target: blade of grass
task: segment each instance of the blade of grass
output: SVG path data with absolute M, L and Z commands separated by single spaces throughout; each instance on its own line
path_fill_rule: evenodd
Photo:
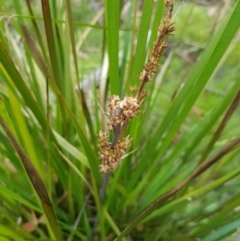
M 151 149 L 151 154 L 147 151 L 141 156 L 143 160 L 151 159 L 152 157 L 160 159 L 163 155 L 176 132 L 179 130 L 180 126 L 199 95 L 213 72 L 237 31 L 239 27 L 239 24 L 237 20 L 240 13 L 240 3 L 238 0 L 231 15 L 224 25 L 222 26 L 220 30 L 210 43 L 208 47 L 196 66 L 188 80 L 175 100 L 172 105 L 160 126 L 155 133 L 154 137 L 146 144 L 145 150 Z M 138 178 L 145 168 L 144 164 L 140 166 L 141 170 L 137 173 L 139 174 L 134 176 L 131 181 L 130 187 L 132 187 Z M 155 165 L 152 165 L 150 171 L 148 172 L 149 176 L 153 176 L 153 173 L 155 173 L 156 169 Z M 161 141 L 161 148 L 155 144 Z M 163 137 L 166 132 L 168 133 Z
M 230 213 L 235 212 L 232 210 L 234 210 L 238 207 L 239 203 L 239 194 L 236 195 L 228 201 L 224 203 L 215 211 L 215 215 L 211 214 L 211 216 L 213 216 L 207 223 L 203 224 L 200 225 L 202 226 L 197 226 L 191 230 L 190 235 L 191 236 L 197 236 L 202 237 L 204 236 L 212 230 L 216 230 L 218 228 L 219 224 L 219 220 L 224 220 L 227 216 Z
M 154 190 L 158 189 L 158 187 L 162 186 L 162 191 L 168 189 L 171 182 L 171 177 L 177 172 L 179 172 L 180 166 L 179 168 L 180 159 L 177 166 L 173 164 L 176 160 L 183 152 L 185 153 L 181 159 L 183 160 L 182 165 L 188 160 L 191 153 L 195 147 L 199 145 L 200 142 L 209 131 L 219 117 L 226 109 L 232 99 L 236 93 L 240 85 L 240 82 L 235 82 L 235 83 L 224 98 L 219 101 L 218 103 L 206 117 L 201 124 L 199 123 L 196 128 L 195 128 L 186 135 L 186 138 L 179 143 L 182 149 L 175 148 L 174 152 L 167 158 L 167 162 L 164 162 L 160 170 L 156 176 L 156 178 L 152 180 L 151 184 L 146 189 L 145 195 L 149 195 L 149 192 L 154 194 Z M 135 194 L 140 192 L 145 182 L 139 185 L 134 191 Z M 191 149 L 188 147 L 191 146 Z
M 47 130 L 47 124 L 46 119 L 43 114 L 42 111 L 39 106 L 36 102 L 30 91 L 18 72 L 5 49 L 3 45 L 0 42 L 0 58 L 2 65 L 2 66 L 6 71 L 14 83 L 18 90 L 21 94 L 25 101 L 27 106 L 29 107 L 34 114 L 36 118 L 39 122 L 41 125 L 43 130 Z
M 170 213 L 177 208 L 177 205 L 181 204 L 181 203 L 185 205 L 190 200 L 198 197 L 217 188 L 221 186 L 228 181 L 239 175 L 240 171 L 240 169 L 237 169 L 213 182 L 203 187 L 199 188 L 198 189 L 188 193 L 181 197 L 169 203 L 168 203 L 159 209 L 154 211 L 154 212 L 144 219 L 141 223 L 144 223 L 154 218 L 154 217 L 158 217 L 163 215 L 167 213 Z M 193 232 L 194 234 L 194 230 L 193 228 Z
M 26 43 L 30 50 L 34 58 L 40 69 L 41 69 L 45 76 L 52 79 L 52 77 L 49 71 L 48 66 L 46 63 L 45 59 L 43 58 L 36 45 L 36 44 L 30 34 L 26 26 L 22 25 L 21 28 L 22 31 L 25 38 Z
M 87 167 L 89 167 L 89 164 L 85 155 L 78 150 L 77 148 L 72 145 L 67 141 L 60 135 L 56 132 L 54 132 L 54 134 L 58 143 L 62 148 L 63 149 L 71 155 L 82 164 Z
M 149 43 L 149 49 L 152 49 L 153 45 L 154 42 L 157 37 L 158 28 L 159 24 L 161 21 L 161 20 L 163 13 L 164 5 L 164 1 L 157 1 L 156 5 L 157 3 L 155 14 L 154 12 L 154 17 L 151 30 L 151 35 Z
M 199 62 L 198 66 L 192 74 L 186 84 L 183 88 L 163 122 L 159 130 L 156 134 L 154 140 L 159 139 L 159 136 L 162 136 L 162 134 L 159 135 L 160 129 L 162 133 L 167 120 L 171 123 L 169 119 L 171 112 L 174 121 L 169 132 L 167 136 L 163 141 L 161 148 L 158 152 L 158 156 L 162 156 L 163 152 L 165 151 L 173 136 L 179 128 L 192 106 L 201 92 L 203 88 L 211 76 L 213 72 L 230 43 L 239 28 L 239 24 L 237 20 L 240 13 L 240 0 L 236 4 L 231 16 L 226 23 L 220 30 L 209 45 L 205 53 Z M 190 91 L 189 85 L 191 85 L 194 84 L 194 88 Z M 182 109 L 180 107 L 185 102 L 185 104 Z M 176 106 L 180 108 L 176 111 Z M 172 113 L 174 109 L 176 112 Z M 180 109 L 181 111 L 177 116 Z M 188 98 L 185 98 L 187 94 Z M 185 101 L 182 100 L 185 99 Z
M 172 189 L 159 197 L 135 218 L 122 232 L 114 241 L 118 241 L 125 236 L 145 218 L 151 213 L 164 203 L 171 197 L 174 195 L 192 180 L 195 178 L 207 169 L 216 162 L 223 156 L 238 146 L 240 142 L 240 137 L 237 137 L 227 145 L 222 148 L 219 152 L 211 157 L 205 161 L 192 172 L 191 175 L 184 180 Z
M 26 5 L 28 9 L 30 16 L 32 17 L 31 20 L 36 36 L 38 40 L 39 45 L 42 53 L 44 57 L 44 59 L 47 63 L 47 66 L 49 66 L 46 50 L 43 42 L 42 36 L 41 34 L 35 18 L 30 2 L 30 0 L 25 0 Z
M 122 60 L 120 57 L 120 61 L 121 65 L 119 68 L 119 77 L 120 95 L 118 96 L 123 96 L 125 91 L 125 84 L 127 80 L 126 77 L 127 77 L 127 73 L 129 70 L 128 62 L 129 54 L 131 43 L 131 31 L 129 31 L 131 28 L 132 18 L 133 12 L 132 14 L 133 8 L 133 4 L 130 4 L 127 15 L 127 19 L 125 24 L 127 30 L 123 32 L 124 37 L 122 38 L 124 39 L 123 42 L 124 44 L 122 52 Z M 126 5 L 130 3 L 126 3 L 127 4 L 123 7 L 124 9 Z
M 21 77 L 19 73 L 16 69 L 4 48 L 0 42 L 0 59 L 4 67 L 24 99 L 26 104 L 31 110 L 40 124 L 43 130 L 47 132 L 47 121 L 38 105 L 32 95 L 28 88 Z M 99 183 L 101 178 L 100 175 L 98 168 L 98 161 L 88 141 L 83 132 L 79 126 L 77 121 L 74 115 L 68 107 L 60 93 L 58 93 L 59 100 L 61 101 L 62 105 L 64 105 L 69 113 L 76 129 L 81 141 L 83 146 L 90 165 L 93 173 L 94 178 L 98 184 Z M 54 136 L 51 130 L 50 133 L 51 140 L 54 140 Z M 55 89 L 57 90 L 57 86 Z
M 50 8 L 48 0 L 42 0 L 42 9 L 45 27 L 48 45 L 48 49 L 50 57 L 51 65 L 54 78 L 55 81 L 57 85 L 61 92 L 63 91 L 62 86 L 62 79 L 60 75 L 59 60 L 58 60 L 56 47 L 55 38 L 53 30 L 52 20 Z
M 87 187 L 88 185 L 89 190 L 94 194 L 93 190 L 90 185 L 89 183 L 83 175 L 71 161 L 59 150 L 57 150 L 63 158 L 67 163 L 77 174 L 83 181 L 86 185 Z
M 90 117 L 88 108 L 84 101 L 85 101 L 85 97 L 83 92 L 80 89 L 79 85 L 80 81 L 79 77 L 78 64 L 77 58 L 76 45 L 74 35 L 74 28 L 72 18 L 73 20 L 72 13 L 71 4 L 69 0 L 66 1 L 67 19 L 68 26 L 67 31 L 69 32 L 69 36 L 71 44 L 72 53 L 74 65 L 74 68 L 76 77 L 76 81 L 71 84 L 74 86 L 74 83 L 79 83 L 77 84 L 78 88 L 79 106 L 80 114 L 81 114 L 86 117 L 86 122 L 89 127 L 90 133 L 93 141 L 94 139 L 92 121 Z M 81 124 L 81 128 L 85 131 L 84 125 L 85 127 L 84 119 L 82 119 Z M 72 98 L 72 94 L 73 88 L 71 88 L 68 95 L 66 95 L 70 97 L 68 98 L 69 100 L 71 96 Z M 70 70 L 70 66 L 68 66 L 69 68 Z
M 3 197 L 6 197 L 17 201 L 25 205 L 31 209 L 35 210 L 37 212 L 42 213 L 42 210 L 38 207 L 31 203 L 14 192 L 7 188 L 1 185 L 0 186 L 0 191 L 2 199 L 3 201 Z
M 105 13 L 107 24 L 107 44 L 108 48 L 109 66 L 110 85 L 111 93 L 114 94 L 120 94 L 121 86 L 119 86 L 119 62 L 118 58 L 119 52 L 118 54 L 119 48 L 119 28 L 120 6 L 120 1 L 105 0 Z
M 44 182 L 38 172 L 25 152 L 13 135 L 5 123 L 2 117 L 0 117 L 0 123 L 12 144 L 18 155 L 34 188 L 38 196 L 41 201 L 45 214 L 48 220 L 53 232 L 56 239 L 60 241 L 64 239 L 62 239 L 62 235 L 59 227 L 57 223 L 57 220 L 55 215 L 54 210 L 47 192 L 46 186 L 45 186 Z
M 105 208 L 103 208 L 104 215 L 105 215 L 108 222 L 114 231 L 116 235 L 120 234 L 120 230 L 119 229 L 112 218 L 109 214 Z M 124 238 L 121 240 L 126 241 L 128 240 Z
M 138 85 L 139 82 L 138 77 L 139 75 L 145 60 L 146 52 L 146 46 L 151 17 L 154 0 L 150 0 L 148 1 L 144 1 L 143 5 L 142 14 L 139 32 L 138 35 L 138 40 L 135 52 L 134 60 L 130 77 L 128 82 L 128 86 L 127 90 L 128 90 L 130 85 L 131 86 Z
M 65 98 L 65 83 L 63 80 L 63 65 L 64 67 L 63 60 L 64 62 L 62 44 L 59 33 L 59 29 L 57 25 L 53 26 L 55 27 L 55 33 L 54 35 L 52 20 L 50 7 L 49 2 L 49 0 L 43 0 L 41 1 L 42 5 L 42 11 L 44 20 L 44 24 L 46 33 L 48 49 L 50 57 L 51 66 L 54 79 L 54 83 L 55 82 L 58 89 Z M 57 111 L 58 116 L 59 117 L 54 120 L 58 123 L 55 125 L 60 127 L 56 129 L 58 129 L 62 131 L 60 132 L 66 133 L 67 127 L 67 123 L 66 114 L 61 102 L 56 102 L 59 104 L 60 110 L 61 111 Z M 53 11 L 56 10 L 56 5 L 54 1 L 53 4 Z
M 6 70 L 3 70 L 5 75 L 8 80 L 8 81 L 12 87 L 7 89 L 9 95 L 9 99 L 12 111 L 12 115 L 13 119 L 15 122 L 14 126 L 18 128 L 18 132 L 16 133 L 19 133 L 20 137 L 24 137 L 25 138 L 21 138 L 27 151 L 28 152 L 30 157 L 34 162 L 34 163 L 41 174 L 42 176 L 42 169 L 40 163 L 40 161 L 37 155 L 34 147 L 32 138 L 28 130 L 26 122 L 21 110 L 21 108 L 18 99 L 17 99 L 15 94 L 10 90 L 13 88 L 13 84 L 11 80 L 5 71 Z M 0 99 L 0 104 L 2 107 L 2 102 Z M 1 109 L 4 108 L 3 106 Z
M 20 241 L 24 241 L 29 238 L 31 238 L 31 236 L 26 233 L 25 234 L 21 233 L 16 234 L 16 231 L 11 230 L 10 228 L 2 224 L 0 224 L 0 228 L 1 232 L 0 236 L 2 241 L 10 241 L 17 238 Z
M 203 238 L 202 241 L 214 241 L 221 240 L 238 229 L 240 225 L 240 217 L 239 219 L 232 222 L 228 224 L 221 227 L 212 233 Z
M 223 118 L 217 129 L 213 135 L 211 139 L 206 147 L 206 149 L 204 150 L 200 159 L 199 162 L 200 163 L 206 158 L 212 149 L 215 143 L 220 136 L 224 128 L 232 115 L 238 106 L 240 101 L 240 90 L 239 90 L 236 95 L 228 109 Z

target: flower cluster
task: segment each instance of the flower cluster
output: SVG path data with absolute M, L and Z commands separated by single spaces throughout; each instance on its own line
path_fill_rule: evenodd
M 109 130 L 111 131 L 115 129 L 117 125 L 123 126 L 123 125 L 125 121 L 135 117 L 138 115 L 140 106 L 136 98 L 130 97 L 124 97 L 124 98 L 121 102 L 120 99 L 118 96 L 112 96 L 108 105 L 109 109 L 110 107 L 110 113 L 107 115 L 111 116 L 111 120 L 110 123 L 108 123 Z
M 154 43 L 153 48 L 150 52 L 147 62 L 143 67 L 143 71 L 141 73 L 138 79 L 142 82 L 141 83 L 138 93 L 137 98 L 140 98 L 142 95 L 143 88 L 145 84 L 145 83 L 149 82 L 152 78 L 157 72 L 157 68 L 159 65 L 158 63 L 161 56 L 164 50 L 167 46 L 166 36 L 167 38 L 167 36 L 172 34 L 172 33 L 175 29 L 173 26 L 172 16 L 173 6 L 173 0 L 165 0 L 165 5 L 167 9 L 167 13 L 164 19 L 162 24 L 158 27 L 158 35 L 157 39 Z
M 131 92 L 136 95 L 135 97 L 129 96 L 125 96 L 122 101 L 118 96 L 114 96 L 110 97 L 108 106 L 111 112 L 105 114 L 111 117 L 110 121 L 108 124 L 108 129 L 113 132 L 113 139 L 111 143 L 108 141 L 108 137 L 107 133 L 100 132 L 99 136 L 100 156 L 101 161 L 102 159 L 102 163 L 100 166 L 100 171 L 105 173 L 107 172 L 114 171 L 120 164 L 122 158 L 125 153 L 131 142 L 131 138 L 128 136 L 120 140 L 125 130 L 127 125 L 132 118 L 136 117 L 139 113 L 141 104 L 142 104 L 147 94 L 147 92 L 144 88 L 145 83 L 149 82 L 152 78 L 157 72 L 157 70 L 159 59 L 167 45 L 166 36 L 171 35 L 174 30 L 172 19 L 173 4 L 173 0 L 165 0 L 164 2 L 167 9 L 166 15 L 164 19 L 162 24 L 158 27 L 158 35 L 157 39 L 154 43 L 153 48 L 150 52 L 147 62 L 143 67 L 143 71 L 140 75 L 139 79 L 141 83 L 138 89 L 136 86 L 130 88 Z
M 100 171 L 105 173 L 107 172 L 114 171 L 120 164 L 122 156 L 125 154 L 126 149 L 130 146 L 131 140 L 129 136 L 125 137 L 122 141 L 118 141 L 114 148 L 111 147 L 111 143 L 108 142 L 108 137 L 107 133 L 100 132 L 98 136 L 99 137 L 100 153 L 100 157 L 102 161 L 102 163 L 100 166 Z
M 102 159 L 102 163 L 100 166 L 100 171 L 106 173 L 104 172 L 109 172 L 115 170 L 120 164 L 122 156 L 125 154 L 126 150 L 131 144 L 131 140 L 129 136 L 126 137 L 121 140 L 119 140 L 121 136 L 124 131 L 129 120 L 137 116 L 139 112 L 140 105 L 138 102 L 137 98 L 131 97 L 126 97 L 122 100 L 117 96 L 111 96 L 108 106 L 111 112 L 106 114 L 112 118 L 108 124 L 109 131 L 114 131 L 114 137 L 111 143 L 109 143 L 107 133 L 100 132 L 99 136 L 100 156 L 101 161 Z

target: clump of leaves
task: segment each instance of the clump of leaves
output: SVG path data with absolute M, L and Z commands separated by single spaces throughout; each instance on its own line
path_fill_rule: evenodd
M 220 240 L 235 234 L 239 226 L 239 180 L 240 174 L 239 161 L 239 115 L 238 111 L 240 82 L 238 56 L 240 1 L 218 1 L 209 8 L 197 3 L 185 2 L 179 10 L 179 2 L 175 2 L 175 14 L 173 18 L 172 1 L 120 1 L 105 1 L 98 10 L 90 2 L 81 1 L 85 6 L 79 7 L 77 2 L 44 0 L 33 3 L 27 0 L 25 4 L 19 1 L 7 2 L 2 0 L 1 9 L 0 54 L 0 201 L 0 233 L 2 241 L 19 240 L 128 240 Z M 109 112 L 105 115 L 110 119 L 107 128 L 97 100 L 101 106 L 109 106 Z M 174 37 L 166 38 L 173 30 L 175 25 Z M 88 11 L 88 18 L 84 19 L 85 14 L 77 11 Z M 211 9 L 212 18 L 207 16 L 207 9 Z M 88 74 L 95 71 L 91 80 Z M 197 19 L 204 19 L 199 26 Z M 96 158 L 99 151 L 101 162 Z M 99 142 L 95 134 L 99 132 Z

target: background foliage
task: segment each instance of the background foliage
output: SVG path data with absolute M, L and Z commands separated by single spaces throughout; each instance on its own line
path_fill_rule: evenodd
M 104 113 L 110 95 L 128 95 L 130 86 L 139 84 L 138 76 L 157 35 L 157 27 L 165 13 L 164 1 L 103 1 L 17 1 L 1 1 L 0 64 L 0 162 L 0 232 L 1 240 L 121 240 L 237 240 L 240 222 L 239 205 L 239 157 L 239 118 L 240 56 L 239 31 L 240 1 L 186 1 L 182 4 L 176 0 L 174 11 L 175 33 L 168 40 L 168 48 L 161 60 L 159 72 L 154 80 L 147 85 L 149 94 L 139 117 L 133 120 L 126 131 L 134 140 L 122 164 L 110 177 L 104 199 L 100 201 L 99 197 L 102 175 L 99 171 L 97 133 L 106 130 L 107 122 Z M 95 237 L 93 232 L 97 216 L 98 220 Z

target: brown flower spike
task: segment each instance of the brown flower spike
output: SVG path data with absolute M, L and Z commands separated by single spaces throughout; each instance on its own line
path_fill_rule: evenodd
M 154 43 L 153 48 L 150 52 L 147 62 L 143 67 L 143 70 L 140 75 L 139 79 L 141 83 L 139 88 L 135 87 L 130 88 L 132 93 L 137 92 L 135 97 L 131 96 L 125 96 L 123 100 L 120 100 L 119 96 L 111 96 L 108 106 L 111 112 L 105 114 L 111 117 L 108 127 L 109 131 L 113 131 L 113 138 L 111 143 L 109 142 L 107 133 L 100 132 L 98 136 L 99 137 L 100 155 L 100 159 L 102 160 L 102 164 L 100 166 L 100 171 L 104 173 L 110 172 L 115 170 L 120 164 L 121 160 L 127 149 L 131 143 L 131 139 L 129 136 L 125 137 L 120 140 L 122 135 L 127 127 L 128 122 L 139 114 L 141 104 L 142 104 L 147 94 L 146 90 L 143 89 L 145 84 L 151 80 L 153 76 L 157 73 L 158 63 L 161 56 L 164 50 L 167 47 L 166 36 L 171 35 L 174 30 L 172 19 L 173 4 L 173 0 L 165 0 L 165 5 L 167 10 L 166 15 L 162 23 L 158 29 L 158 35 L 157 39 Z

